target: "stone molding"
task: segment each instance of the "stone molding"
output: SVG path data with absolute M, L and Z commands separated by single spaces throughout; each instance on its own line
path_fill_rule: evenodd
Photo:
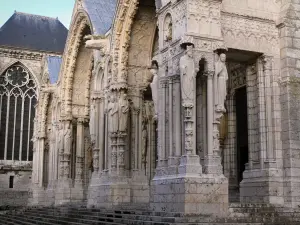
M 32 60 L 41 61 L 43 57 L 46 53 L 40 53 L 29 51 L 20 50 L 12 49 L 0 48 L 0 57 L 4 57 L 20 59 Z
M 127 82 L 128 71 L 127 69 L 129 53 L 128 50 L 131 36 L 130 35 L 134 17 L 137 11 L 138 7 L 138 0 L 124 0 L 118 8 L 116 15 L 116 23 L 113 29 L 114 36 L 113 39 L 113 58 L 112 81 L 114 83 L 118 83 L 118 86 L 112 86 L 112 89 L 118 89 L 127 88 Z

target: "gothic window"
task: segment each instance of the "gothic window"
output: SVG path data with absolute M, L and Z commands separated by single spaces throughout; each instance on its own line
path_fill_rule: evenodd
M 33 120 L 35 116 L 35 106 L 37 101 L 36 88 L 36 84 L 27 70 L 20 64 L 15 64 L 8 68 L 4 73 L 0 75 L 0 109 L 1 107 L 0 116 L 0 160 L 32 161 L 33 154 L 32 150 L 33 144 L 31 140 L 33 132 Z

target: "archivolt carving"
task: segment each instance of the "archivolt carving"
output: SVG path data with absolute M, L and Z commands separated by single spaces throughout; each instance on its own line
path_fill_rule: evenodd
M 72 85 L 75 67 L 76 65 L 76 61 L 78 54 L 79 46 L 82 39 L 83 34 L 83 30 L 88 26 L 90 27 L 90 23 L 87 18 L 87 17 L 84 13 L 80 11 L 75 18 L 74 23 L 73 21 L 72 29 L 68 38 L 66 50 L 67 54 L 65 56 L 64 61 L 62 67 L 61 75 L 63 94 L 62 98 L 63 102 L 63 116 L 70 117 L 72 113 Z
M 117 12 L 116 21 L 116 25 L 115 23 L 113 34 L 114 32 L 114 38 L 113 45 L 114 43 L 113 54 L 113 68 L 112 81 L 114 84 L 119 83 L 119 85 L 112 86 L 112 88 L 127 88 L 126 79 L 127 81 L 127 72 L 128 54 L 128 50 L 130 39 L 130 33 L 133 22 L 134 17 L 137 11 L 138 5 L 138 0 L 123 0 Z M 120 77 L 117 75 L 120 74 Z

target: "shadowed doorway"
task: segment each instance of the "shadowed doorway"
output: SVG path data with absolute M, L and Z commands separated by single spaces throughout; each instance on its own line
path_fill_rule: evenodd
M 237 153 L 237 168 L 238 182 L 240 183 L 243 179 L 242 175 L 245 170 L 245 164 L 248 163 L 248 129 L 247 108 L 247 95 L 246 86 L 236 89 L 235 93 L 236 99 L 236 131 L 237 137 L 236 135 Z

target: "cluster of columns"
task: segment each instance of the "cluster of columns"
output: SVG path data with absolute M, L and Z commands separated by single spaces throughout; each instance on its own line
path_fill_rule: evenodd
M 160 90 L 159 105 L 158 136 L 159 136 L 158 143 L 158 167 L 157 176 L 166 173 L 159 168 L 175 165 L 180 163 L 180 157 L 187 156 L 191 157 L 196 156 L 196 119 L 197 121 L 196 108 L 197 104 L 196 99 L 196 78 L 198 70 L 197 65 L 193 58 L 183 59 L 184 55 L 181 60 L 183 69 L 185 74 L 180 76 L 176 75 L 167 77 L 160 78 Z M 216 91 L 218 82 L 216 80 L 218 75 L 213 70 L 209 71 L 205 71 L 203 75 L 207 77 L 207 108 L 207 136 L 207 149 L 204 162 L 204 173 L 222 175 L 222 169 L 220 153 L 219 132 L 220 119 L 223 115 L 224 111 L 217 109 L 218 105 L 213 96 L 218 95 Z M 188 76 L 187 72 L 192 73 L 191 84 L 187 85 L 186 90 L 183 90 L 183 76 Z M 196 173 L 202 174 L 202 167 L 198 156 L 191 160 L 195 162 L 199 159 L 198 168 Z M 191 90 L 191 94 L 187 92 Z M 189 51 L 194 51 L 191 48 Z

